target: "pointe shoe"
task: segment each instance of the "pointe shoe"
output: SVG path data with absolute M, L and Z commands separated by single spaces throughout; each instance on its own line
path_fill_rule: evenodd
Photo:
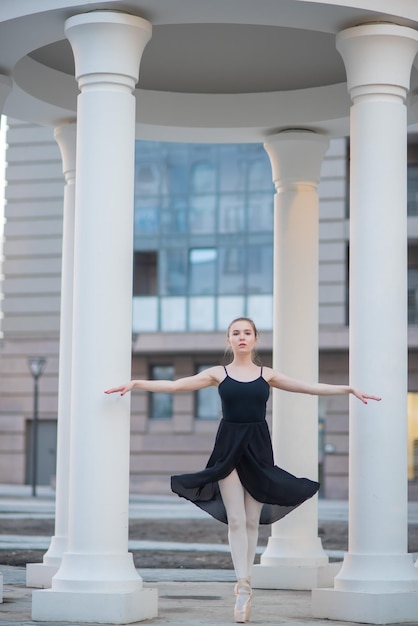
M 236 623 L 243 623 L 247 622 L 250 618 L 251 608 L 251 600 L 252 592 L 249 580 L 248 578 L 240 578 L 235 586 L 234 591 L 236 598 L 236 602 L 234 610 L 234 617 Z

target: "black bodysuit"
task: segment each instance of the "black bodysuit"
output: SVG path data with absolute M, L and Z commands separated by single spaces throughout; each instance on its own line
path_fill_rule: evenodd
M 227 523 L 227 516 L 217 481 L 226 477 L 236 468 L 242 484 L 252 497 L 264 504 L 260 517 L 260 524 L 269 524 L 283 517 L 316 493 L 320 484 L 305 478 L 299 478 L 274 465 L 271 440 L 266 418 L 266 405 L 271 388 L 262 375 L 262 368 L 259 378 L 249 382 L 240 382 L 230 377 L 225 367 L 226 376 L 219 385 L 218 390 L 221 398 L 223 417 L 218 428 L 213 451 L 205 469 L 196 473 L 173 476 L 171 480 L 171 487 L 174 492 L 192 502 L 222 522 Z

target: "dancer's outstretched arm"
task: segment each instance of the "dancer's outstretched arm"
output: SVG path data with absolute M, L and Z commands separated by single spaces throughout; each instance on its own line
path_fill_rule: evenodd
M 269 368 L 264 368 L 264 375 L 267 381 L 272 387 L 291 392 L 322 396 L 343 395 L 347 395 L 352 394 L 366 405 L 368 400 L 381 401 L 380 397 L 363 392 L 349 385 L 338 385 L 322 383 L 309 383 L 296 379 L 294 379 Z
M 123 396 L 134 389 L 138 389 L 151 392 L 156 392 L 171 393 L 187 391 L 193 391 L 212 386 L 217 386 L 222 379 L 224 370 L 221 366 L 215 366 L 202 371 L 195 375 L 174 380 L 133 380 L 127 383 L 109 389 L 105 391 L 106 394 L 119 393 Z

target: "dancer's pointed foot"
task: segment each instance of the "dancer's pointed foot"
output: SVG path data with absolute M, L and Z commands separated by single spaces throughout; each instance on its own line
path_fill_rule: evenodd
M 235 622 L 240 623 L 245 623 L 250 619 L 251 607 L 251 600 L 252 592 L 249 578 L 239 578 L 234 589 L 236 600 L 234 611 Z

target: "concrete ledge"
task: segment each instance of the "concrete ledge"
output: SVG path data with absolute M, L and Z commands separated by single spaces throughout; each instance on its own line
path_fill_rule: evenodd
M 312 615 L 317 618 L 374 624 L 402 623 L 411 622 L 418 623 L 418 592 L 378 593 L 366 593 L 341 591 L 333 589 L 312 589 Z
M 127 624 L 157 617 L 158 611 L 158 590 L 145 588 L 138 591 L 125 593 L 91 593 L 54 591 L 51 589 L 34 591 L 32 595 L 32 619 L 39 621 L 62 621 L 86 623 L 93 622 L 101 622 L 115 624 Z
M 341 568 L 342 563 L 333 563 L 323 566 L 275 566 L 255 565 L 252 570 L 251 581 L 253 589 L 268 589 L 307 590 L 311 590 L 317 587 L 332 587 L 334 583 L 334 579 Z

